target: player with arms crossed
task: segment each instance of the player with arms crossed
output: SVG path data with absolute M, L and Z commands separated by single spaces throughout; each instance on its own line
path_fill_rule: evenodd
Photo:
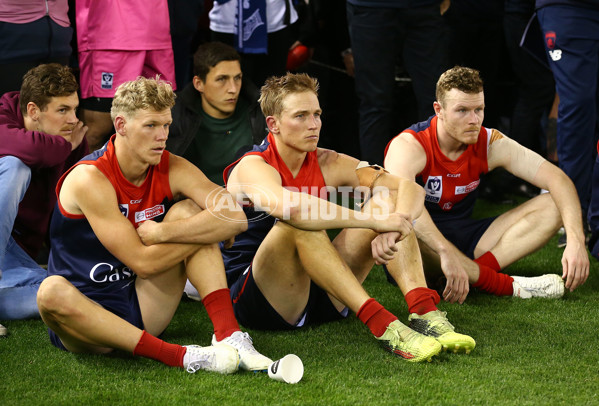
M 435 292 L 427 288 L 411 221 L 423 210 L 423 191 L 412 181 L 396 178 L 345 155 L 317 147 L 321 125 L 321 111 L 317 96 L 318 82 L 306 74 L 287 74 L 286 76 L 269 78 L 261 90 L 260 103 L 270 132 L 264 142 L 225 169 L 226 188 L 233 196 L 250 203 L 244 206 L 249 225 L 248 231 L 239 235 L 231 248 L 222 250 L 236 316 L 243 325 L 256 329 L 289 330 L 343 318 L 352 310 L 387 350 L 412 362 L 429 360 L 444 347 L 453 351 L 470 351 L 475 345 L 473 338 L 455 332 L 445 317 L 435 306 Z M 361 285 L 374 265 L 370 244 L 377 232 L 396 231 L 408 248 L 402 267 L 392 268 L 393 273 L 411 309 L 424 309 L 437 314 L 436 321 L 422 321 L 429 336 L 417 332 L 403 324 L 365 291 Z M 325 188 L 360 187 L 372 189 L 382 187 L 397 191 L 397 205 L 390 194 L 388 199 L 372 197 L 361 213 L 326 200 Z M 343 228 L 332 243 L 324 229 Z
M 483 84 L 478 71 L 463 67 L 455 67 L 442 74 L 438 81 L 434 106 L 436 115 L 407 129 L 391 141 L 387 148 L 384 167 L 391 173 L 410 180 L 417 179 L 423 184 L 426 194 L 425 210 L 415 225 L 427 273 L 441 269 L 447 281 L 442 295 L 446 301 L 463 303 L 469 291 L 469 285 L 496 295 L 511 295 L 523 298 L 538 297 L 558 298 L 564 294 L 564 286 L 572 291 L 586 281 L 589 271 L 589 261 L 585 246 L 580 205 L 574 185 L 562 171 L 535 153 L 523 147 L 497 130 L 483 127 L 484 107 Z M 540 188 L 548 191 L 497 217 L 478 220 L 470 218 L 476 198 L 480 175 L 499 167 Z M 543 247 L 563 224 L 568 234 L 568 243 L 562 258 L 562 276 L 551 274 L 535 277 L 512 277 L 499 271 L 521 258 Z M 384 263 L 394 257 L 396 235 L 378 235 L 379 260 Z
M 182 367 L 192 373 L 200 369 L 228 373 L 236 371 L 241 357 L 241 367 L 248 369 L 266 369 L 271 360 L 255 351 L 247 334 L 241 332 L 233 313 L 218 242 L 228 240 L 248 226 L 240 206 L 216 211 L 205 203 L 209 194 L 221 188 L 208 180 L 201 171 L 184 159 L 168 153 L 165 148 L 175 96 L 169 83 L 151 79 L 139 78 L 119 86 L 113 101 L 111 113 L 116 131 L 105 147 L 87 156 L 62 177 L 57 186 L 58 201 L 51 224 L 51 249 L 48 273 L 38 292 L 38 304 L 43 321 L 48 325 L 51 341 L 55 346 L 76 353 L 106 353 L 115 349 L 158 360 L 170 366 Z M 214 326 L 216 346 L 204 347 L 169 344 L 157 338 L 168 326 L 180 301 L 187 277 L 198 290 Z

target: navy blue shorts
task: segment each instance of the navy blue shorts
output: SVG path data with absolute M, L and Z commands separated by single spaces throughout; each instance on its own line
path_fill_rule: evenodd
M 140 329 L 144 329 L 144 326 L 135 286 L 135 277 L 129 284 L 120 289 L 115 289 L 111 287 L 105 291 L 97 290 L 86 292 L 82 291 L 83 294 L 109 311 L 120 317 Z M 62 350 L 66 349 L 57 335 L 50 328 L 48 331 L 52 344 Z
M 473 219 L 469 218 L 456 220 L 454 219 L 442 221 L 434 220 L 435 224 L 447 240 L 453 244 L 470 259 L 474 259 L 474 251 L 482 236 L 497 217 L 498 216 L 481 219 Z
M 244 327 L 260 330 L 291 330 L 310 325 L 315 325 L 346 318 L 349 310 L 346 308 L 340 313 L 333 305 L 327 293 L 313 282 L 311 284 L 309 297 L 303 317 L 294 325 L 290 324 L 282 318 L 266 299 L 254 281 L 251 264 L 247 271 L 241 275 L 230 287 L 232 301 L 236 318 Z

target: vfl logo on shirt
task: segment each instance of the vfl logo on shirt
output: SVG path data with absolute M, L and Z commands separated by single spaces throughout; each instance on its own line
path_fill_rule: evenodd
M 455 189 L 455 193 L 456 195 L 465 194 L 469 193 L 475 190 L 478 186 L 480 182 L 480 180 L 476 180 L 465 186 L 456 186 Z
M 101 83 L 101 88 L 104 89 L 112 89 L 113 87 L 113 81 L 114 73 L 102 72 Z
M 142 211 L 138 212 L 135 213 L 135 221 L 136 223 L 152 219 L 153 218 L 157 217 L 165 213 L 165 206 L 161 204 L 162 205 L 157 205 L 151 208 L 146 209 Z
M 425 189 L 426 195 L 425 200 L 429 202 L 435 203 L 439 203 L 442 195 L 442 176 L 430 176 L 427 180 L 425 185 Z
M 128 217 L 129 211 L 129 205 L 127 204 L 119 204 L 119 209 L 124 216 L 127 217 Z

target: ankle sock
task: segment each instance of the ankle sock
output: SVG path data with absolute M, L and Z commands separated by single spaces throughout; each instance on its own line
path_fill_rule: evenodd
M 374 298 L 370 298 L 362 305 L 357 313 L 357 317 L 369 328 L 375 337 L 381 337 L 385 332 L 388 325 L 398 318 L 388 311 L 379 303 Z
M 405 298 L 408 308 L 410 314 L 415 313 L 419 315 L 423 315 L 431 311 L 438 310 L 436 306 L 440 301 L 438 293 L 434 290 L 423 287 L 419 287 L 411 290 L 405 296 Z
M 235 317 L 230 295 L 230 290 L 227 288 L 223 288 L 212 292 L 205 297 L 202 301 L 213 324 L 214 328 L 214 332 L 217 341 L 221 341 L 223 339 L 240 330 L 239 325 Z
M 482 255 L 478 258 L 473 261 L 477 263 L 477 264 L 486 266 L 497 272 L 501 271 L 501 268 L 496 258 L 491 252 L 490 250 Z
M 133 355 L 149 358 L 159 361 L 169 366 L 178 367 L 183 367 L 183 358 L 186 352 L 186 348 L 180 345 L 168 343 L 148 333 L 144 330 L 140 339 L 133 352 Z
M 478 281 L 473 284 L 472 286 L 497 296 L 509 296 L 513 295 L 513 278 L 506 274 L 497 272 L 489 267 L 481 264 L 479 264 L 480 273 Z

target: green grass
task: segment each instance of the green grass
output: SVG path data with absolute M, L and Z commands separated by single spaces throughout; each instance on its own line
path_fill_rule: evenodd
M 240 372 L 229 377 L 201 371 L 193 375 L 149 360 L 121 354 L 109 356 L 75 355 L 57 350 L 49 342 L 44 324 L 38 320 L 3 322 L 9 328 L 10 337 L 0 340 L 0 405 L 33 404 L 252 404 L 351 405 L 373 404 L 438 405 L 560 405 L 599 404 L 599 345 L 596 338 L 599 325 L 599 263 L 592 259 L 591 276 L 585 285 L 560 300 L 499 298 L 472 292 L 464 305 L 441 303 L 440 308 L 446 312 L 459 331 L 474 336 L 478 345 L 470 355 L 442 354 L 430 363 L 410 364 L 380 349 L 365 326 L 352 316 L 342 321 L 294 332 L 270 332 L 250 331 L 258 349 L 275 359 L 294 352 L 304 361 L 305 376 L 296 386 L 272 381 L 263 373 Z M 201 303 L 183 301 L 164 337 L 168 341 L 183 344 L 209 344 L 211 324 Z M 532 276 L 550 272 L 560 273 L 561 250 L 556 248 L 556 237 L 545 248 L 511 266 L 508 273 Z M 387 283 L 382 271 L 377 266 L 365 283 L 366 290 L 407 323 L 407 308 L 400 291 Z M 492 215 L 509 207 L 480 203 L 477 212 Z

